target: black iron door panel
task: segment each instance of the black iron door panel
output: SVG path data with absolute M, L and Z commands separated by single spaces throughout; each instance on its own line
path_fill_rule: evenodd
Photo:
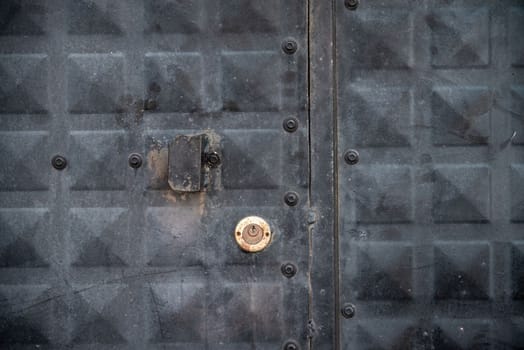
M 184 349 L 278 349 L 290 341 L 288 348 L 306 347 L 305 327 L 308 317 L 308 233 L 304 218 L 308 204 L 307 3 L 300 0 L 241 1 L 99 0 L 8 1 L 0 2 L 0 151 L 2 163 L 0 174 L 0 338 L 1 348 Z M 236 222 L 252 214 L 264 218 L 271 228 L 272 242 L 264 251 L 254 254 L 244 253 L 234 240 Z M 173 143 L 178 135 L 203 135 L 199 142 Z M 175 165 L 187 163 L 187 172 Z
M 339 288 L 341 313 L 339 323 L 340 347 L 346 349 L 521 349 L 524 343 L 523 294 L 524 172 L 523 125 L 524 47 L 522 41 L 524 10 L 520 1 L 362 1 L 356 9 L 351 8 L 353 1 L 336 1 L 336 31 L 339 215 Z

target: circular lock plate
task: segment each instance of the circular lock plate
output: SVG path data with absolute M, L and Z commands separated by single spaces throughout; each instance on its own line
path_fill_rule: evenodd
M 234 235 L 237 243 L 241 249 L 247 252 L 259 252 L 268 246 L 271 240 L 272 234 L 268 223 L 262 218 L 254 216 L 243 218 L 236 226 Z

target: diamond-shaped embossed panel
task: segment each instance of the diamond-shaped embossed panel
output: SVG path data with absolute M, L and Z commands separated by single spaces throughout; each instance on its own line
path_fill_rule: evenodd
M 163 53 L 157 54 L 146 54 L 146 74 L 147 86 L 149 94 L 148 98 L 155 101 L 155 105 L 150 109 L 160 112 L 193 112 L 201 109 L 202 83 L 202 56 L 198 53 L 168 54 Z
M 488 39 L 490 32 L 490 28 L 489 11 L 484 6 L 477 9 L 469 8 L 436 9 L 430 12 L 426 17 L 426 21 L 431 31 L 431 62 L 433 67 L 455 67 L 462 68 L 476 66 L 484 66 L 489 64 L 490 54 L 490 44 Z
M 47 10 L 45 1 L 35 0 L 6 0 L 1 2 L 0 7 L 0 35 L 4 36 L 11 35 L 31 35 L 31 36 L 44 34 L 45 23 L 46 19 L 46 10 Z
M 224 135 L 222 142 L 224 146 L 223 184 L 226 189 L 277 189 L 281 181 L 281 160 L 282 144 L 277 132 L 268 130 L 254 131 L 247 132 L 243 130 L 227 130 Z M 273 147 L 266 147 L 271 144 Z M 237 173 L 240 168 L 241 172 Z
M 74 54 L 69 57 L 68 68 L 68 99 L 69 111 L 73 113 L 109 113 L 116 112 L 118 108 L 119 98 L 123 92 L 122 80 L 123 78 L 123 56 L 120 54 Z
M 357 264 L 360 270 L 354 284 L 359 287 L 355 297 L 365 300 L 403 300 L 412 298 L 412 278 L 409 272 L 412 268 L 412 251 L 410 247 L 406 246 L 399 246 L 395 244 L 382 244 L 380 245 L 366 245 L 359 247 L 359 251 L 357 257 Z
M 11 347 L 13 344 L 19 348 L 28 347 L 38 347 L 50 345 L 50 337 L 53 331 L 53 322 L 56 322 L 58 316 L 53 312 L 48 312 L 47 308 L 50 304 L 58 310 L 60 306 L 53 300 L 47 300 L 52 296 L 49 285 L 43 284 L 8 285 L 3 283 L 0 287 L 0 300 L 9 300 L 9 303 L 2 302 L 0 306 L 0 346 L 7 348 Z
M 48 58 L 46 54 L 14 55 L 0 55 L 0 113 L 6 113 L 21 114 L 25 113 L 38 114 L 43 114 L 47 112 L 47 86 Z
M 435 276 L 434 277 L 434 298 L 440 300 L 450 299 L 469 300 L 482 300 L 490 298 L 490 250 L 489 245 L 478 243 L 448 243 L 437 244 L 434 249 Z
M 370 0 L 360 2 L 356 11 L 348 11 L 343 1 L 336 5 L 336 19 L 338 151 L 340 309 L 347 303 L 355 305 L 355 316 L 347 320 L 340 314 L 340 347 L 360 349 L 474 349 L 519 348 L 523 347 L 522 316 L 522 223 L 524 219 L 523 125 L 522 4 L 517 1 L 428 1 L 394 0 L 387 2 Z M 358 150 L 360 157 L 358 164 L 348 165 L 343 156 L 350 149 Z
M 147 296 L 149 300 L 147 302 L 151 309 L 151 315 L 156 316 L 149 330 L 149 338 L 151 342 L 160 344 L 176 342 L 183 346 L 196 348 L 205 346 L 206 332 L 206 314 L 205 296 L 206 290 L 205 285 L 201 283 L 187 282 L 170 284 L 164 283 L 156 283 L 152 284 L 148 287 Z
M 364 9 L 355 13 L 351 20 L 344 24 L 343 28 L 341 41 L 344 58 L 349 61 L 353 62 L 351 68 L 380 69 L 404 69 L 410 67 L 413 59 L 412 46 L 412 19 L 411 14 L 406 11 L 388 11 L 388 13 L 377 11 L 367 11 Z
M 485 222 L 489 221 L 490 215 L 490 177 L 489 168 L 485 166 L 468 166 L 458 165 L 447 166 L 437 166 L 433 174 L 433 219 L 437 222 Z
M 200 32 L 205 25 L 200 23 L 203 21 L 202 14 L 202 9 L 206 2 L 202 0 L 190 1 L 168 0 L 153 0 L 144 2 L 145 16 L 145 31 L 150 33 L 167 34 L 192 34 Z
M 121 27 L 119 23 L 119 16 L 120 6 L 118 2 L 107 0 L 77 0 L 79 1 L 68 2 L 68 33 L 79 35 L 102 34 L 108 34 L 117 35 L 122 33 Z
M 348 117 L 344 120 L 343 129 L 352 134 L 355 144 L 359 146 L 380 147 L 407 147 L 411 145 L 412 141 L 412 129 L 413 125 L 412 114 L 412 92 L 407 89 L 399 88 L 353 87 L 347 92 L 354 102 L 349 105 Z
M 487 88 L 479 87 L 439 87 L 433 90 L 431 101 L 432 119 L 433 141 L 435 145 L 479 145 L 488 144 L 490 135 L 490 110 L 493 102 L 491 98 L 492 94 Z
M 305 329 L 308 319 L 307 259 L 309 248 L 305 209 L 308 205 L 307 32 L 307 2 L 296 0 L 258 2 L 247 0 L 117 0 L 0 1 L 0 157 L 3 169 L 0 174 L 0 348 L 143 349 L 279 349 L 290 338 L 306 349 Z M 168 183 L 168 144 L 178 135 L 202 134 L 222 159 L 219 167 L 206 167 L 202 192 L 174 193 Z M 233 235 L 236 222 L 248 215 L 259 215 L 270 223 L 274 236 L 268 249 L 255 255 L 239 250 Z M 287 260 L 297 265 L 299 272 L 292 278 L 283 277 L 280 267 Z M 297 132 L 285 132 L 282 121 L 291 116 L 299 122 Z M 289 191 L 297 192 L 300 201 L 293 207 L 284 204 L 284 194 Z M 55 155 L 63 155 L 68 163 L 63 170 L 53 168 L 51 161 Z M 282 50 L 284 40 L 296 40 L 297 51 L 289 55 Z M 130 167 L 129 154 L 140 153 L 143 162 L 139 168 Z
M 0 156 L 3 161 L 3 168 L 0 174 L 0 191 L 44 191 L 49 188 L 50 170 L 48 166 L 49 160 L 45 152 L 46 148 L 49 143 L 49 134 L 46 132 L 6 132 L 1 134 L 0 141 Z
M 124 151 L 127 147 L 124 133 L 119 131 L 113 132 L 74 132 L 71 136 L 70 148 L 72 151 L 71 164 L 70 168 L 72 181 L 71 188 L 74 190 L 120 190 L 124 188 L 126 182 L 125 177 L 125 166 L 127 162 Z
M 125 208 L 74 208 L 70 210 L 71 224 L 70 232 L 71 252 L 71 262 L 74 267 L 95 267 L 99 266 L 114 267 L 123 267 L 133 264 L 133 249 L 129 246 L 133 243 L 129 238 L 126 214 L 127 215 Z M 94 216 L 98 220 L 91 220 Z
M 279 67 L 280 61 L 274 52 L 260 52 L 224 52 L 222 55 L 222 93 L 223 109 L 229 111 L 244 111 L 248 112 L 259 111 L 275 111 L 279 109 L 280 105 L 280 93 L 279 76 L 274 73 L 282 70 Z
M 141 296 L 137 294 L 138 290 L 131 289 L 128 285 L 117 283 L 108 283 L 101 286 L 93 285 L 73 285 L 75 292 L 72 297 L 68 300 L 68 305 L 71 309 L 72 323 L 72 329 L 70 341 L 70 345 L 97 344 L 97 346 L 111 345 L 114 347 L 120 345 L 126 344 L 133 330 L 132 320 L 137 318 L 137 310 L 132 306 L 137 300 Z M 126 313 L 120 312 L 126 309 Z
M 44 268 L 49 266 L 49 256 L 52 249 L 51 242 L 46 240 L 46 231 L 49 230 L 49 214 L 48 210 L 42 208 L 34 209 L 25 208 L 27 209 L 4 209 L 0 211 L 0 216 L 2 240 L 0 251 L 0 268 L 36 268 L 40 267 Z
M 413 216 L 412 197 L 413 193 L 412 184 L 412 172 L 409 166 L 378 166 L 371 166 L 363 167 L 355 171 L 351 176 L 345 179 L 348 186 L 353 189 L 343 197 L 343 201 L 349 207 L 354 205 L 354 214 L 351 212 L 347 212 L 347 217 L 354 215 L 354 222 L 373 223 L 383 223 L 410 222 Z M 350 220 L 344 220 L 346 223 Z
M 233 1 L 221 0 L 219 7 L 221 20 L 220 25 L 221 31 L 228 33 L 250 32 L 263 33 L 271 33 L 278 32 L 281 18 L 281 14 L 278 0 L 269 0 L 262 2 L 244 1 L 244 6 L 239 6 L 239 1 Z

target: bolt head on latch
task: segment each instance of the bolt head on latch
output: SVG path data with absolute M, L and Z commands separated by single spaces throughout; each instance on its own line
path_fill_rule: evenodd
M 142 164 L 142 157 L 137 153 L 131 153 L 128 158 L 128 162 L 130 167 L 136 169 L 140 168 Z
M 258 252 L 266 248 L 271 241 L 272 235 L 269 225 L 264 219 L 256 216 L 249 216 L 239 221 L 235 229 L 235 239 L 240 248 L 244 251 L 253 253 Z

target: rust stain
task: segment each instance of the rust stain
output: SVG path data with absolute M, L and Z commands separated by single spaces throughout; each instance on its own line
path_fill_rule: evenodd
M 206 192 L 201 192 L 188 194 L 184 193 L 176 193 L 170 189 L 165 191 L 164 190 L 162 197 L 167 201 L 173 204 L 173 205 L 178 203 L 178 206 L 185 206 L 189 207 L 194 208 L 195 212 L 199 217 L 203 217 L 206 213 L 206 202 L 207 196 Z
M 163 193 L 163 198 L 167 200 L 167 201 L 172 203 L 175 204 L 177 203 L 177 198 L 174 192 L 170 190 L 168 190 Z
M 164 147 L 165 148 L 153 148 L 148 152 L 147 157 L 147 164 L 148 168 L 152 174 L 152 178 L 151 180 L 154 185 L 161 185 L 167 183 L 168 173 L 168 149 Z
M 204 216 L 206 205 L 205 207 L 206 201 L 206 192 L 201 192 L 198 194 L 199 198 L 199 203 L 198 207 L 199 213 L 200 216 Z

